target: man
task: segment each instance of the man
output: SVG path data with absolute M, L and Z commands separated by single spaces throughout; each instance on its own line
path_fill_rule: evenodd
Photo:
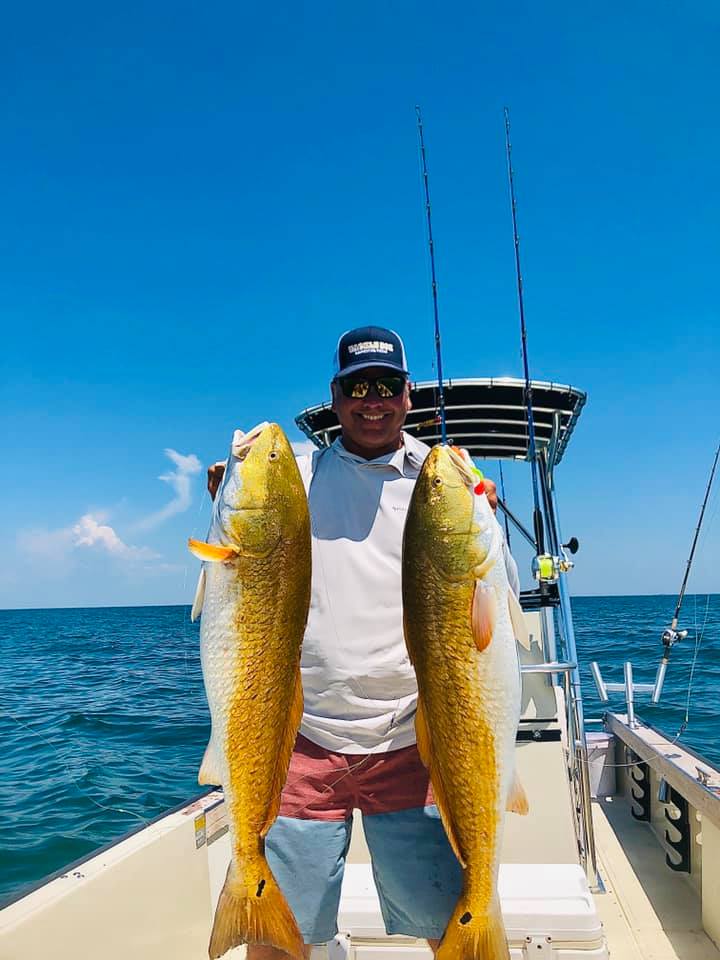
M 334 937 L 345 857 L 349 848 L 353 809 L 360 808 L 387 932 L 425 938 L 435 951 L 460 892 L 461 871 L 444 833 L 427 775 L 416 750 L 414 720 L 417 698 L 416 678 L 407 655 L 402 629 L 401 560 L 403 526 L 414 484 L 430 448 L 402 430 L 411 405 L 408 368 L 403 343 L 395 331 L 373 326 L 348 331 L 338 341 L 331 392 L 342 435 L 327 449 L 297 459 L 308 495 L 312 526 L 312 597 L 301 662 L 305 706 L 302 723 L 290 766 L 279 815 L 266 839 L 266 853 L 271 867 L 297 919 L 309 952 L 312 945 Z M 272 947 L 252 945 L 248 960 L 279 960 L 286 955 Z M 208 487 L 214 497 L 224 465 L 216 464 L 208 472 Z M 506 550 L 509 578 L 517 591 L 517 568 Z M 495 484 L 484 481 L 491 504 L 497 506 Z

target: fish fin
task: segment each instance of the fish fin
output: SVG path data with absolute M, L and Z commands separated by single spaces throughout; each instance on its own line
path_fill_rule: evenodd
M 192 623 L 198 618 L 202 610 L 205 595 L 206 577 L 206 571 L 204 565 L 200 571 L 190 617 Z
M 529 810 L 529 802 L 525 791 L 519 779 L 517 772 L 515 772 L 508 795 L 506 809 L 510 812 L 516 813 L 523 816 L 528 814 Z
M 486 913 L 474 911 L 463 892 L 452 916 L 436 954 L 437 960 L 511 960 L 498 897 L 495 895 Z
M 227 875 L 217 906 L 209 946 L 209 957 L 213 960 L 222 956 L 230 949 L 240 944 L 262 944 L 275 947 L 289 954 L 297 960 L 303 960 L 303 938 L 290 908 L 267 863 L 264 858 L 253 865 L 251 876 L 239 877 L 233 863 L 229 866 Z
M 475 645 L 480 652 L 486 649 L 491 642 L 495 626 L 497 609 L 497 598 L 495 589 L 480 581 L 476 581 L 472 605 L 471 621 Z
M 201 785 L 222 785 L 222 780 L 218 753 L 212 734 L 205 751 L 198 775 L 198 783 Z
M 426 768 L 430 769 L 431 753 L 431 747 L 429 729 L 425 717 L 423 705 L 420 696 L 418 696 L 415 721 L 416 741 L 418 752 L 422 762 Z
M 412 644 L 408 641 L 411 634 L 408 625 L 407 613 L 406 609 L 403 609 L 403 632 L 406 648 L 410 662 L 413 667 L 415 666 Z
M 429 770 L 432 784 L 435 803 L 438 808 L 447 837 L 455 855 L 463 868 L 466 868 L 466 861 L 462 854 L 453 822 L 449 813 L 449 806 L 439 769 L 433 762 L 432 745 L 431 737 L 422 702 L 419 696 L 415 721 L 418 752 L 424 764 Z
M 295 743 L 298 729 L 302 718 L 304 702 L 300 670 L 298 666 L 294 690 L 285 728 L 285 737 L 279 746 L 269 804 L 264 822 L 260 831 L 260 836 L 264 838 L 277 817 L 281 802 L 281 797 L 287 776 L 290 760 Z
M 525 650 L 530 651 L 532 646 L 527 626 L 522 609 L 519 602 L 512 589 L 508 589 L 508 607 L 515 637 L 517 642 L 521 644 Z
M 218 545 L 213 545 L 190 538 L 188 542 L 189 551 L 200 560 L 214 562 L 225 561 L 237 555 L 235 548 Z
M 502 553 L 503 543 L 502 531 L 496 520 L 493 520 L 491 541 L 485 558 L 482 562 L 474 568 L 473 573 L 476 579 L 483 579 L 490 570 L 492 569 Z

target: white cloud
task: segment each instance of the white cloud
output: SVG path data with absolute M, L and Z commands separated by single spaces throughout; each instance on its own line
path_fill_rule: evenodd
M 313 453 L 317 448 L 313 442 L 309 440 L 297 441 L 291 443 L 291 447 L 296 456 L 309 455 Z
M 22 531 L 18 534 L 17 545 L 22 552 L 37 559 L 58 561 L 77 551 L 94 550 L 127 561 L 149 561 L 159 559 L 160 555 L 146 547 L 138 547 L 126 544 L 111 526 L 104 522 L 108 518 L 102 513 L 86 513 L 73 524 L 57 530 L 37 529 Z
M 72 528 L 73 542 L 73 547 L 97 547 L 111 555 L 129 559 L 149 560 L 158 559 L 160 555 L 146 547 L 137 547 L 129 545 L 123 542 L 112 527 L 101 522 L 105 517 L 101 515 L 84 514 Z
M 183 455 L 170 448 L 166 448 L 164 452 L 169 459 L 174 463 L 177 469 L 161 475 L 157 478 L 169 484 L 174 492 L 174 497 L 161 509 L 138 521 L 133 527 L 137 530 L 146 530 L 156 527 L 172 516 L 187 510 L 191 502 L 191 477 L 199 473 L 203 466 L 195 454 Z

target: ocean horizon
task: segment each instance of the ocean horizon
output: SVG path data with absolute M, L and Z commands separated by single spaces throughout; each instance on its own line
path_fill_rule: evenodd
M 44 607 L 40 606 L 22 607 L 0 607 L 0 612 L 75 610 L 133 609 L 183 607 L 191 608 L 191 604 L 183 602 L 179 603 L 113 604 L 58 606 Z M 677 598 L 676 594 L 659 593 L 615 594 L 597 593 L 599 594 L 574 594 L 570 600 L 597 599 L 627 599 L 648 597 L 657 598 L 668 598 L 671 602 L 668 612 L 668 624 L 670 621 Z M 720 593 L 700 593 L 696 594 L 685 593 L 685 602 L 695 597 L 704 599 L 708 596 L 713 597 L 720 596 Z

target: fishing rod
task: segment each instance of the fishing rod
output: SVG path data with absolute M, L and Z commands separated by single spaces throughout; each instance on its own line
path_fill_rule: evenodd
M 501 498 L 504 504 L 506 499 L 502 464 L 502 460 L 498 460 L 499 475 L 501 492 Z M 511 550 L 510 537 L 510 533 L 508 517 L 508 513 L 503 509 L 504 522 L 506 534 L 506 541 L 508 550 Z
M 663 633 L 661 638 L 666 650 L 663 661 L 666 665 L 671 647 L 677 642 L 687 636 L 687 630 L 677 631 L 678 620 L 691 570 L 697 544 L 712 486 L 720 452 L 720 445 L 718 445 L 714 458 L 691 547 L 684 575 L 671 624 Z
M 519 311 L 521 330 L 522 353 L 525 382 L 525 401 L 527 413 L 528 435 L 528 452 L 531 465 L 534 506 L 533 517 L 537 553 L 539 562 L 545 553 L 544 530 L 540 501 L 537 465 L 537 452 L 532 397 L 532 385 L 530 380 L 522 280 L 519 239 L 517 224 L 517 206 L 514 185 L 514 173 L 512 165 L 512 148 L 510 136 L 510 128 L 509 109 L 505 107 L 504 112 L 507 166 L 510 192 Z M 543 575 L 541 563 L 537 571 Z
M 416 113 L 425 201 L 431 273 L 431 280 L 434 322 L 436 358 L 438 381 L 438 414 L 440 419 L 441 437 L 441 443 L 447 444 L 446 412 L 442 368 L 441 340 L 440 333 L 435 262 L 428 174 L 422 120 L 420 107 L 416 105 L 415 109 Z
M 635 726 L 634 697 L 636 693 L 651 693 L 651 703 L 656 704 L 660 702 L 671 651 L 674 644 L 687 637 L 688 630 L 677 630 L 679 616 L 695 553 L 720 454 L 720 444 L 716 451 L 702 504 L 671 625 L 663 633 L 661 637 L 664 648 L 660 662 L 658 666 L 654 683 L 635 683 L 633 677 L 632 665 L 629 661 L 624 664 L 624 683 L 605 683 L 598 665 L 596 661 L 591 662 L 590 666 L 600 698 L 603 702 L 608 702 L 608 692 L 623 691 L 626 697 L 629 726 Z M 691 678 L 686 707 L 686 715 L 673 742 L 677 741 L 688 725 L 689 706 L 692 677 L 699 650 L 699 640 L 696 639 L 695 653 L 691 670 Z

